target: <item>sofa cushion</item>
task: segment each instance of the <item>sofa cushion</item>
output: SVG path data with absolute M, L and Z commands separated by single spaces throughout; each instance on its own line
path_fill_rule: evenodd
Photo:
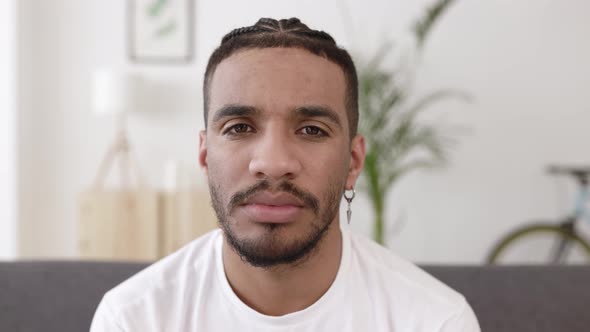
M 89 262 L 13 262 L 11 263 L 0 263 L 0 331 L 22 332 L 47 331 L 73 332 L 88 331 L 94 312 L 104 293 L 147 265 L 146 263 L 111 263 Z
M 518 267 L 496 266 L 423 266 L 425 270 L 465 295 L 477 315 L 483 332 L 553 332 L 557 331 L 580 332 L 590 331 L 590 315 L 587 308 L 590 303 L 590 266 L 522 266 Z M 148 265 L 147 263 L 82 262 L 74 261 L 63 262 L 48 261 L 33 262 L 0 262 L 0 331 L 21 332 L 48 331 L 71 332 L 88 331 L 94 312 L 104 293 Z
M 560 331 L 575 332 L 590 331 L 590 314 L 588 310 L 590 303 L 590 266 L 565 266 L 551 265 L 549 266 L 475 266 L 465 267 L 447 266 L 425 267 L 426 270 L 450 286 L 463 294 L 471 305 L 479 320 L 483 332 L 556 332 Z

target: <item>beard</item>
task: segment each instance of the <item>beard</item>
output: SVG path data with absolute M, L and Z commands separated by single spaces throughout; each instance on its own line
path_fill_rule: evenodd
M 339 211 L 339 206 L 344 188 L 344 183 L 331 182 L 322 196 L 322 201 L 312 194 L 297 187 L 288 181 L 284 181 L 278 184 L 276 191 L 288 193 L 303 202 L 305 208 L 313 212 L 313 220 L 305 225 L 305 232 L 294 238 L 285 238 L 281 231 L 291 226 L 285 224 L 259 223 L 264 229 L 263 234 L 254 238 L 243 238 L 237 233 L 230 219 L 232 210 L 259 192 L 271 189 L 271 184 L 266 180 L 261 181 L 246 189 L 235 193 L 230 198 L 226 207 L 223 202 L 220 187 L 215 185 L 209 178 L 209 184 L 213 207 L 217 216 L 219 224 L 229 245 L 240 257 L 244 261 L 255 267 L 268 268 L 280 265 L 296 265 L 301 263 L 312 254 L 322 240 Z

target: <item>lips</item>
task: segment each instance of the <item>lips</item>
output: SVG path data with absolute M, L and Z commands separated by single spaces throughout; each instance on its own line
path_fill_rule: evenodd
M 251 197 L 243 204 L 238 207 L 255 222 L 268 223 L 286 223 L 294 221 L 304 209 L 304 204 L 294 196 L 286 193 L 273 194 L 268 192 L 261 192 Z

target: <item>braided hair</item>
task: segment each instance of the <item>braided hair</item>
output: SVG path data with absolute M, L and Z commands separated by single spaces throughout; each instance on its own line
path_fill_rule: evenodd
M 282 19 L 278 20 L 270 18 L 261 18 L 252 26 L 238 28 L 231 31 L 222 38 L 220 46 L 214 51 L 209 59 L 205 74 L 203 87 L 204 105 L 204 114 L 205 126 L 207 126 L 209 99 L 209 88 L 211 80 L 217 66 L 225 59 L 240 50 L 258 48 L 299 48 L 307 50 L 311 53 L 325 58 L 340 66 L 344 73 L 346 84 L 346 105 L 349 122 L 350 140 L 356 135 L 358 123 L 358 81 L 354 64 L 347 51 L 337 46 L 335 40 L 326 32 L 311 29 L 297 18 Z
M 291 33 L 298 35 L 308 37 L 313 39 L 324 40 L 333 44 L 336 44 L 333 38 L 328 34 L 323 31 L 311 30 L 297 18 L 294 18 L 277 20 L 269 18 L 261 18 L 255 25 L 247 27 L 243 27 L 232 30 L 232 31 L 224 36 L 222 40 L 222 45 L 233 38 L 243 35 L 255 33 L 278 33 L 276 32 Z

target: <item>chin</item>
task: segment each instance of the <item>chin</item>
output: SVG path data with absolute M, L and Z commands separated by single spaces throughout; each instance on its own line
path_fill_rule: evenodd
M 248 234 L 239 234 L 232 229 L 224 230 L 228 242 L 235 252 L 246 262 L 255 267 L 271 267 L 281 265 L 296 265 L 301 263 L 311 256 L 327 232 L 330 224 L 321 225 L 309 224 L 306 230 L 299 230 L 298 227 L 291 227 L 298 223 L 285 223 L 281 224 L 259 223 L 257 228 Z

